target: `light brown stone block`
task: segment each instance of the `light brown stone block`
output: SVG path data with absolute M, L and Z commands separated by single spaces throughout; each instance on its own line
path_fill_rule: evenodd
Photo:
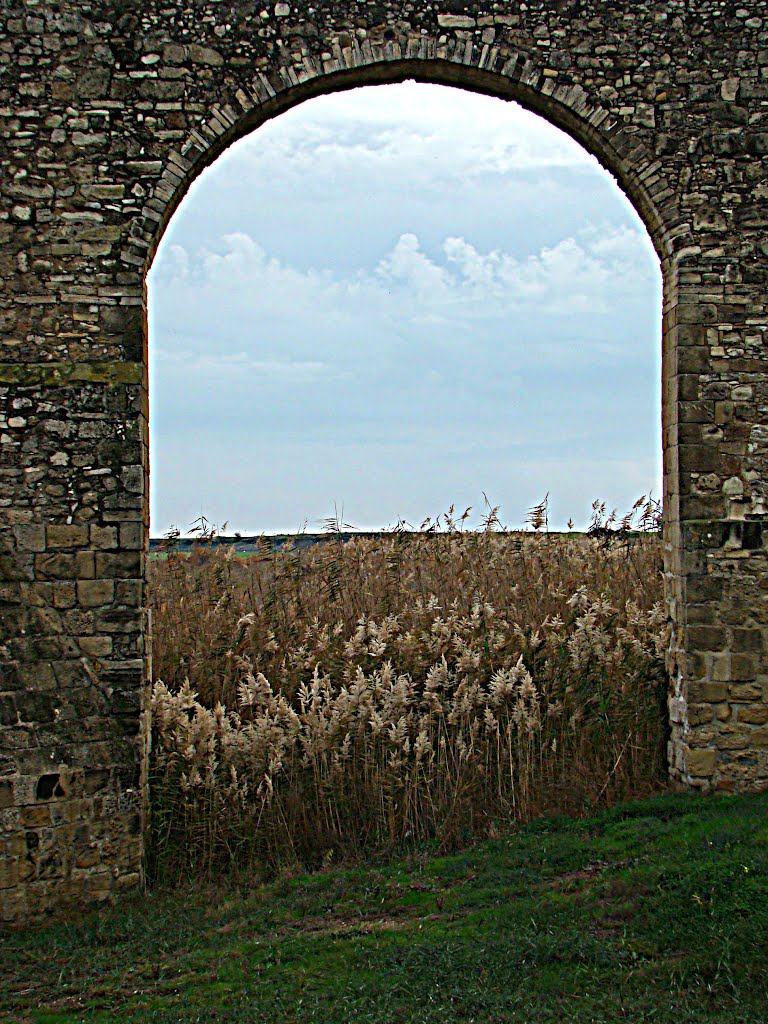
M 685 764 L 688 774 L 694 777 L 710 777 L 714 772 L 717 758 L 716 751 L 711 749 L 687 749 L 684 754 Z
M 84 525 L 49 525 L 46 529 L 46 545 L 49 550 L 84 547 L 88 544 L 89 538 L 88 527 Z
M 758 725 L 763 725 L 768 723 L 768 705 L 756 705 L 738 706 L 738 721 L 749 724 Z

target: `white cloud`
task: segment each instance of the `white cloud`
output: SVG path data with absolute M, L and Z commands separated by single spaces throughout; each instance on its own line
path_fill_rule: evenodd
M 357 89 L 308 101 L 270 121 L 233 146 L 196 180 L 173 220 L 156 261 L 163 263 L 165 246 L 178 242 L 190 250 L 227 234 L 243 232 L 292 265 L 304 268 L 323 265 L 373 269 L 374 262 L 402 233 L 416 233 L 432 251 L 440 236 L 463 236 L 484 251 L 500 247 L 519 257 L 531 246 L 552 245 L 583 228 L 590 219 L 600 230 L 637 222 L 637 216 L 608 174 L 575 141 L 517 105 L 456 89 L 413 83 Z
M 231 383 L 247 378 L 249 386 L 277 382 L 282 385 L 312 383 L 333 374 L 332 369 L 322 361 L 259 359 L 246 352 L 202 352 L 192 349 L 159 347 L 154 349 L 154 359 L 161 364 L 158 372 L 166 372 L 165 367 L 183 368 L 183 374 L 203 374 L 208 381 L 215 379 L 223 383 Z
M 225 234 L 218 252 L 203 249 L 191 254 L 178 245 L 169 248 L 169 259 L 155 272 L 152 283 L 161 311 L 168 309 L 167 321 L 200 320 L 204 310 L 214 308 L 238 324 L 238 331 L 278 315 L 283 322 L 293 321 L 300 334 L 312 329 L 315 338 L 332 345 L 327 325 L 358 317 L 408 318 L 442 324 L 449 317 L 466 323 L 533 310 L 538 314 L 591 315 L 601 313 L 632 300 L 640 301 L 654 285 L 646 240 L 638 231 L 624 227 L 604 236 L 588 230 L 580 238 L 570 237 L 521 259 L 499 250 L 482 252 L 463 237 L 447 237 L 438 251 L 428 255 L 414 232 L 403 233 L 389 252 L 381 257 L 373 273 L 361 270 L 346 274 L 328 267 L 302 271 L 271 256 L 246 233 Z
M 389 284 L 401 287 L 408 293 L 412 302 L 434 304 L 446 301 L 450 281 L 445 267 L 441 267 L 427 257 L 421 249 L 418 237 L 413 232 L 401 235 L 393 250 L 383 257 L 377 268 L 377 273 L 385 287 Z
M 169 244 L 163 250 L 163 256 L 152 268 L 150 280 L 167 281 L 175 281 L 180 282 L 186 280 L 189 276 L 189 259 L 186 249 L 180 244 Z
M 354 162 L 367 174 L 382 172 L 405 163 L 434 184 L 436 178 L 465 182 L 470 178 L 547 168 L 594 168 L 596 161 L 579 144 L 518 104 L 442 86 L 408 82 L 397 85 L 342 92 L 319 98 L 285 113 L 241 143 L 245 162 L 255 174 L 279 160 L 283 174 L 304 177 L 309 169 L 312 178 L 323 177 L 328 169 Z

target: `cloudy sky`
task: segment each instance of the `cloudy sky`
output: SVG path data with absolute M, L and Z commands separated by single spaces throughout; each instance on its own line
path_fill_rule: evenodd
M 334 511 L 359 528 L 381 528 L 403 519 L 415 524 L 455 506 L 482 508 L 484 492 L 510 526 L 521 525 L 528 508 L 550 492 L 550 524 L 585 523 L 596 496 L 625 511 L 642 492 L 660 494 L 660 270 L 643 225 L 608 173 L 569 137 L 514 104 L 444 87 L 407 83 L 359 89 L 309 101 L 265 125 L 236 145 L 198 179 L 171 222 L 150 274 L 152 533 L 157 536 L 176 524 L 184 533 L 199 516 L 242 532 L 313 530 Z

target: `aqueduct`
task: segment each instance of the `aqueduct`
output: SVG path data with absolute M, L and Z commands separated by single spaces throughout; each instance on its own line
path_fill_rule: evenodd
M 141 881 L 148 662 L 143 579 L 148 535 L 147 350 L 145 276 L 168 220 L 195 177 L 237 138 L 307 97 L 360 85 L 413 79 L 454 85 L 517 101 L 567 131 L 613 173 L 648 228 L 663 270 L 663 413 L 665 556 L 673 640 L 670 650 L 670 774 L 680 785 L 705 789 L 744 789 L 768 786 L 768 574 L 764 530 L 768 476 L 768 233 L 768 1 L 698 0 L 434 0 L 268 0 L 5 0 L 0 6 L 0 599 L 0 917 L 11 922 L 135 886 Z

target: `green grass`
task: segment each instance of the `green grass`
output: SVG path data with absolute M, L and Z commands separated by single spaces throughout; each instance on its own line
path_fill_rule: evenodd
M 768 794 L 745 797 L 666 796 L 622 806 L 584 820 L 549 819 L 533 822 L 515 835 L 448 856 L 422 851 L 392 865 L 332 870 L 316 875 L 282 879 L 269 887 L 161 892 L 92 914 L 78 921 L 0 935 L 0 1020 L 44 1024 L 128 1022 L 267 1024 L 294 1022 L 409 1024 L 523 1022 L 533 1024 L 640 1022 L 750 1024 L 768 1023 Z

